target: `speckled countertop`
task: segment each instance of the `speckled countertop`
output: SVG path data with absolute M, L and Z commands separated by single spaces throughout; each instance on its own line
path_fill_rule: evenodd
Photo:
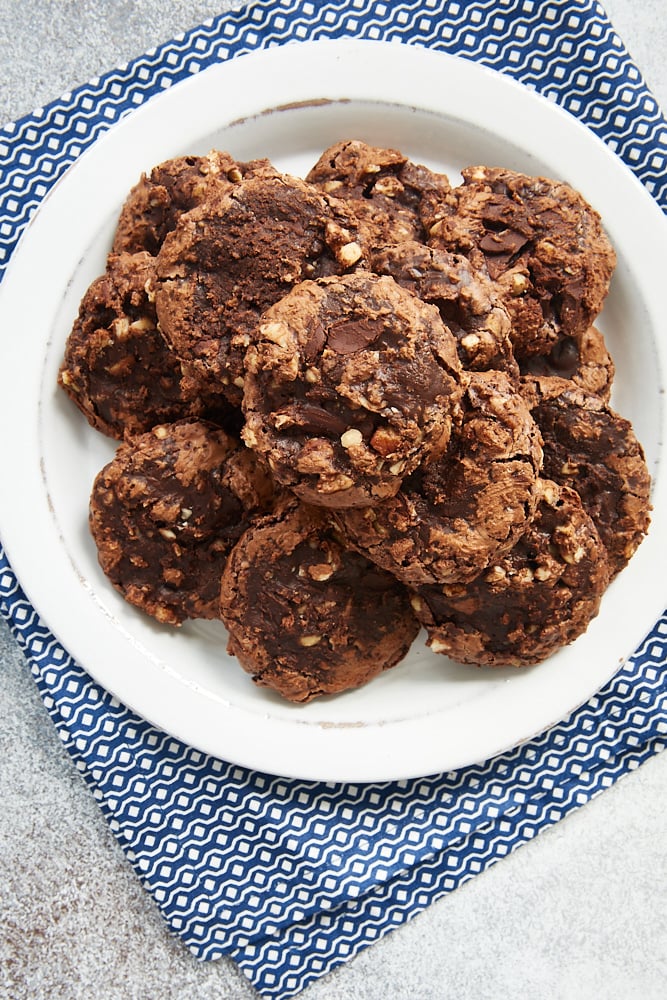
M 667 754 L 662 754 L 615 784 L 611 789 L 307 990 L 308 1000 L 505 1000 L 511 996 L 531 1000 L 657 1000 L 665 995 L 667 968 Z M 248 1000 L 257 995 L 230 961 L 201 964 L 167 930 L 153 902 L 140 885 L 54 730 L 20 653 L 4 624 L 0 624 L 0 996 L 18 1000 L 145 1000 Z M 10 120 L 216 13 L 239 4 L 156 0 L 108 0 L 104 3 L 0 0 L 0 118 Z M 606 11 L 663 107 L 667 107 L 667 41 L 664 0 L 608 0 Z

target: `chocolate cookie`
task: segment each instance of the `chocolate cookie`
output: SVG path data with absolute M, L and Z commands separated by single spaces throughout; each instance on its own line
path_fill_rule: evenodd
M 211 197 L 220 198 L 245 176 L 251 176 L 256 173 L 276 173 L 268 160 L 257 160 L 246 163 L 237 162 L 226 151 L 211 150 L 207 155 L 175 157 L 154 167 L 148 175 L 144 174 L 131 190 L 122 207 L 114 236 L 112 249 L 114 253 L 147 251 L 155 257 L 167 234 L 174 228 L 180 216 Z
M 155 307 L 147 290 L 154 274 L 154 258 L 145 252 L 135 254 L 123 253 L 109 255 L 106 272 L 93 281 L 82 299 L 78 314 L 67 341 L 58 381 L 92 426 L 111 437 L 122 439 L 125 433 L 140 433 L 159 423 L 171 422 L 181 418 L 207 416 L 222 423 L 232 418 L 231 409 L 223 396 L 212 393 L 202 395 L 183 385 L 181 367 L 159 332 Z
M 549 352 L 561 336 L 575 336 L 590 328 L 602 307 L 617 259 L 596 211 L 569 184 L 497 168 L 476 166 L 462 170 L 464 182 L 443 199 L 428 195 L 422 209 L 432 245 L 468 255 L 472 250 L 482 251 L 490 275 L 504 296 L 513 324 L 512 337 L 517 358 Z
M 571 380 L 573 384 L 587 392 L 600 396 L 605 402 L 609 401 L 615 373 L 615 366 L 602 334 L 597 328 L 591 327 L 575 336 L 560 337 L 548 355 L 534 355 L 523 360 L 520 366 L 522 374 L 555 377 Z
M 598 396 L 587 393 L 560 379 L 536 379 L 537 400 L 532 411 L 544 439 L 544 474 L 559 483 L 577 490 L 607 549 L 612 574 L 616 574 L 626 565 L 645 535 L 650 523 L 650 478 L 643 451 L 630 423 L 619 415 Z
M 523 666 L 538 663 L 582 634 L 596 615 L 609 578 L 606 550 L 577 493 L 548 480 L 540 482 L 540 500 L 535 514 L 524 534 L 511 551 L 492 563 L 474 580 L 466 585 L 419 587 L 413 599 L 413 609 L 428 631 L 428 643 L 432 649 L 462 663 L 492 666 Z
M 167 236 L 157 257 L 155 291 L 157 312 L 162 332 L 195 384 L 226 392 L 232 403 L 240 403 L 244 377 L 243 358 L 260 314 L 302 280 L 345 268 L 346 263 L 337 228 L 331 251 L 327 245 L 328 227 L 333 215 L 325 198 L 315 189 L 285 174 L 268 177 L 253 177 L 236 184 L 228 194 L 204 203 L 181 217 L 175 229 Z
M 357 553 L 342 547 L 327 512 L 288 498 L 272 513 L 254 523 L 234 546 L 221 581 L 221 616 L 230 633 L 228 648 L 258 685 L 268 687 L 293 702 L 306 702 L 318 696 L 337 693 L 360 686 L 399 662 L 406 654 L 419 629 L 410 604 L 409 593 L 400 583 Z
M 348 275 L 303 282 L 263 314 L 255 339 L 247 351 L 243 409 L 245 414 L 244 441 L 267 459 L 277 480 L 308 502 L 332 507 L 367 506 L 396 493 L 401 483 L 423 460 L 436 457 L 446 448 L 461 395 L 460 372 L 455 339 L 443 323 L 436 308 L 422 302 L 391 279 L 359 271 Z
M 370 250 L 389 243 L 426 239 L 419 207 L 426 191 L 442 197 L 451 189 L 446 175 L 436 173 L 425 166 L 414 164 L 398 150 L 375 147 L 358 140 L 344 140 L 327 149 L 309 172 L 306 179 L 337 199 L 345 201 L 353 214 L 360 231 L 363 245 Z
M 460 254 L 453 254 L 413 241 L 381 247 L 370 256 L 370 269 L 376 273 L 392 276 L 401 286 L 409 289 L 421 299 L 436 306 L 445 322 L 457 339 L 459 357 L 463 368 L 471 370 L 502 369 L 517 377 L 518 371 L 510 339 L 511 322 L 508 312 L 483 267 L 474 267 L 468 259 Z
M 183 421 L 156 427 L 121 444 L 114 458 L 96 477 L 90 500 L 90 525 L 102 569 L 116 589 L 130 602 L 161 622 L 179 626 L 187 618 L 219 618 L 220 579 L 230 549 L 245 528 L 252 514 L 268 510 L 273 496 L 273 485 L 252 454 L 219 428 L 199 421 Z
M 446 454 L 408 477 L 398 494 L 375 507 L 339 511 L 339 521 L 347 541 L 405 583 L 414 586 L 429 583 L 461 583 L 476 577 L 491 561 L 511 548 L 525 529 L 537 503 L 537 485 L 542 456 L 540 435 L 526 403 L 502 372 L 473 373 L 463 397 L 463 421 L 454 429 Z

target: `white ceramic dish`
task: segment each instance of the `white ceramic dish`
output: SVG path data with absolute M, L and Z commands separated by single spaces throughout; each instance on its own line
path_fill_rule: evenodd
M 664 262 L 667 258 L 667 224 L 657 207 L 635 178 L 588 130 L 550 103 L 504 77 L 466 61 L 399 44 L 348 41 L 303 43 L 259 52 L 207 70 L 159 96 L 120 122 L 77 161 L 41 206 L 16 251 L 0 290 L 0 438 L 3 470 L 0 491 L 0 531 L 9 559 L 32 603 L 61 642 L 98 682 L 155 725 L 203 751 L 250 767 L 299 778 L 338 781 L 390 780 L 451 769 L 492 756 L 542 731 L 583 702 L 611 677 L 662 612 L 665 544 L 665 345 L 663 312 Z M 417 643 L 406 662 L 362 689 L 297 708 L 256 687 L 226 652 L 224 630 L 216 624 L 189 623 L 180 630 L 163 629 L 122 601 L 102 577 L 87 526 L 88 495 L 94 475 L 112 455 L 116 445 L 89 428 L 55 383 L 66 337 L 84 290 L 102 269 L 119 205 L 142 171 L 173 155 L 223 147 L 240 159 L 267 155 L 282 169 L 302 175 L 329 144 L 346 136 L 400 148 L 415 160 L 447 172 L 454 182 L 462 165 L 483 162 L 563 178 L 578 188 L 601 213 L 620 258 L 601 324 L 618 368 L 613 405 L 632 421 L 644 446 L 654 482 L 652 529 L 632 562 L 606 593 L 600 615 L 582 638 L 535 669 L 486 671 L 457 666 Z

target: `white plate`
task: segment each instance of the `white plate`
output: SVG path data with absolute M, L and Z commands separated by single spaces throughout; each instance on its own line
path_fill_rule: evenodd
M 558 108 L 506 78 L 467 61 L 400 44 L 342 41 L 304 43 L 258 52 L 209 69 L 157 97 L 119 123 L 78 160 L 41 206 L 17 249 L 0 290 L 0 442 L 1 446 L 0 533 L 11 563 L 31 601 L 60 641 L 98 682 L 152 723 L 203 751 L 250 767 L 299 778 L 360 781 L 395 779 L 442 771 L 482 760 L 537 734 L 582 703 L 610 678 L 662 612 L 665 545 L 664 263 L 667 258 L 667 229 L 663 215 L 635 178 L 590 132 Z M 654 516 L 651 531 L 633 560 L 606 593 L 600 614 L 582 638 L 535 669 L 487 671 L 457 666 L 418 643 L 406 661 L 363 689 L 297 708 L 258 688 L 225 651 L 225 631 L 216 624 L 188 623 L 181 631 L 161 627 L 125 603 L 102 577 L 87 526 L 87 504 L 92 478 L 113 453 L 115 444 L 92 430 L 56 386 L 56 373 L 80 297 L 92 279 L 101 272 L 119 205 L 142 171 L 171 156 L 222 147 L 241 159 L 267 155 L 283 170 L 303 174 L 329 144 L 346 136 L 403 149 L 411 158 L 448 173 L 454 182 L 462 165 L 482 162 L 562 178 L 576 186 L 601 213 L 620 260 L 601 322 L 618 369 L 613 405 L 633 422 L 654 476 Z

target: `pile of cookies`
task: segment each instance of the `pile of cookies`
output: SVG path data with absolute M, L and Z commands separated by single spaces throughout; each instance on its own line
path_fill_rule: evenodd
M 104 574 L 128 601 L 164 624 L 177 625 L 190 618 L 221 618 L 228 630 L 228 649 L 257 682 L 298 703 L 356 687 L 402 660 L 421 627 L 432 650 L 462 663 L 491 666 L 536 664 L 586 630 L 610 581 L 627 564 L 649 527 L 651 478 L 632 426 L 609 406 L 615 367 L 596 325 L 616 262 L 598 213 L 568 184 L 504 169 L 472 165 L 458 185 L 397 151 L 346 139 L 326 150 L 304 179 L 282 174 L 266 158 L 241 163 L 222 151 L 171 159 L 140 178 L 123 205 L 105 270 L 85 293 L 65 349 L 58 381 L 94 428 L 120 441 L 115 457 L 96 477 L 90 501 L 90 524 Z

